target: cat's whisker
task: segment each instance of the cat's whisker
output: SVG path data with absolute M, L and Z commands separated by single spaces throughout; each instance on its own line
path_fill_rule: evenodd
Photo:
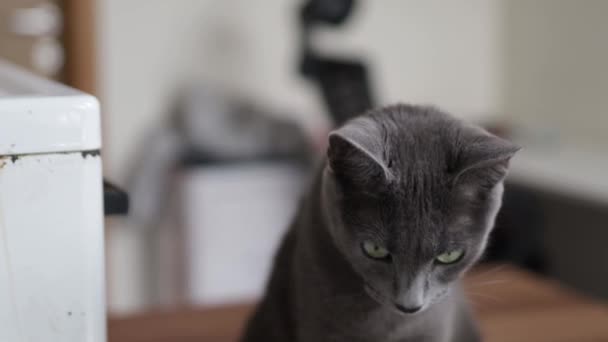
M 500 265 L 484 272 L 476 274 L 474 273 L 469 275 L 469 282 L 473 284 L 484 283 L 488 281 L 492 281 L 496 280 L 496 277 L 499 277 L 503 274 L 501 273 L 505 267 L 505 265 Z
M 504 264 L 503 265 L 499 265 L 488 270 L 485 270 L 480 273 L 473 273 L 470 279 L 477 280 L 481 280 L 486 279 L 491 276 L 496 276 L 508 265 Z
M 501 302 L 502 300 L 501 298 L 494 296 L 489 295 L 484 293 L 476 292 L 466 291 L 466 295 L 470 298 L 472 296 L 477 296 L 481 298 L 488 299 L 492 300 L 496 302 Z
M 476 288 L 488 286 L 493 285 L 501 284 L 506 283 L 510 281 L 509 279 L 494 279 L 496 280 L 491 280 L 483 282 L 473 283 L 473 284 L 468 286 L 468 288 Z

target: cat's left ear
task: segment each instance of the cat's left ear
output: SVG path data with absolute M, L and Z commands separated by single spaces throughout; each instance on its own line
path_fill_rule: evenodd
M 454 180 L 455 184 L 468 181 L 472 181 L 483 187 L 491 188 L 503 181 L 507 174 L 510 159 L 522 148 L 509 141 L 495 136 L 488 133 L 477 137 L 471 142 L 462 148 L 458 162 L 458 168 Z

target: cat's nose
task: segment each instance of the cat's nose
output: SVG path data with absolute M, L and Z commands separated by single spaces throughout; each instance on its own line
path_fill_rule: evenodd
M 407 307 L 400 304 L 395 304 L 398 310 L 404 313 L 411 314 L 415 313 L 421 310 L 422 308 L 422 306 L 417 306 Z
M 425 288 L 425 277 L 419 274 L 409 281 L 406 279 L 401 282 L 404 286 L 401 287 L 395 298 L 394 303 L 398 310 L 404 313 L 413 314 L 423 309 L 425 302 L 424 298 Z

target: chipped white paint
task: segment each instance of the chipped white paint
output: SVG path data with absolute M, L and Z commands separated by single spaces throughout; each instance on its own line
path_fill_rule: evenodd
M 83 154 L 82 151 L 100 149 L 98 103 L 93 97 L 34 77 L 0 63 L 0 115 L 0 341 L 25 342 L 106 342 L 103 249 L 103 227 L 101 158 L 97 155 Z

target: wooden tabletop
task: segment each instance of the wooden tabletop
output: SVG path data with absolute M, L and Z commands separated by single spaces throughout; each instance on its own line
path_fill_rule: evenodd
M 556 283 L 533 275 L 510 266 L 494 266 L 492 267 L 480 267 L 465 278 L 466 289 L 478 317 L 485 340 L 491 342 L 567 342 L 608 342 L 608 306 L 588 299 L 562 287 Z M 171 311 L 147 313 L 127 318 L 110 318 L 109 323 L 109 342 L 222 342 L 237 341 L 244 322 L 253 310 L 251 304 L 209 309 L 186 309 Z

